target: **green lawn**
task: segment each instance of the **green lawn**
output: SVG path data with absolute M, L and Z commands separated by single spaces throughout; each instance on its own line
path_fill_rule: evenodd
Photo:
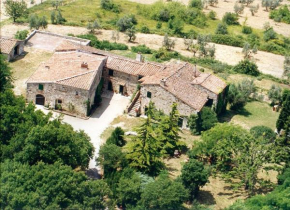
M 263 102 L 255 101 L 253 101 L 248 103 L 247 104 L 241 111 L 233 112 L 235 111 L 227 111 L 227 113 L 223 116 L 221 118 L 222 121 L 229 121 L 240 125 L 245 128 L 249 129 L 255 126 L 262 125 L 267 126 L 275 130 L 276 126 L 276 122 L 280 113 L 272 111 L 272 107 L 268 104 Z

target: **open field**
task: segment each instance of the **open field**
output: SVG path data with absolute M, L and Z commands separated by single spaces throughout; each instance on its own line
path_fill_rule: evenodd
M 229 122 L 240 125 L 245 128 L 249 129 L 255 126 L 262 125 L 267 126 L 274 130 L 275 130 L 276 126 L 276 122 L 280 113 L 272 111 L 272 107 L 267 103 L 256 101 L 251 101 L 253 102 L 248 102 L 244 108 L 245 109 L 243 109 L 239 111 L 233 111 L 227 110 L 227 111 L 221 118 L 222 121 Z

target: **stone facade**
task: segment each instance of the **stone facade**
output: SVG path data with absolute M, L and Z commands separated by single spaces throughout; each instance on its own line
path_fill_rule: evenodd
M 103 61 L 99 66 L 92 79 L 93 81 L 89 89 L 85 89 L 67 85 L 56 83 L 58 82 L 27 82 L 27 102 L 32 102 L 37 104 L 37 97 L 44 97 L 44 105 L 52 109 L 59 108 L 59 105 L 61 105 L 61 110 L 69 112 L 81 116 L 87 116 L 87 112 L 88 110 L 87 106 L 94 106 L 94 101 L 96 90 L 99 84 L 102 77 L 102 71 L 104 67 L 105 61 Z
M 141 89 L 141 113 L 145 115 L 145 108 L 148 107 L 150 101 L 152 101 L 157 109 L 158 109 L 162 110 L 165 114 L 169 114 L 171 110 L 171 106 L 173 103 L 177 103 L 177 108 L 180 115 L 183 121 L 182 126 L 180 127 L 185 128 L 187 127 L 187 117 L 191 115 L 192 114 L 197 114 L 198 111 L 193 109 L 188 105 L 160 86 L 158 85 L 143 85 Z M 149 98 L 147 94 L 149 91 L 151 94 L 151 98 Z
M 52 83 L 27 83 L 27 101 L 30 102 L 36 103 L 36 99 L 37 95 L 41 95 L 45 97 L 44 105 L 50 108 L 55 109 L 59 99 L 61 101 L 61 106 L 62 110 L 68 111 L 82 116 L 86 116 L 87 112 L 87 107 L 86 102 L 90 96 L 90 91 L 68 86 Z M 43 85 L 43 90 L 39 90 L 39 85 Z
M 109 90 L 109 82 L 111 82 L 113 91 L 116 93 L 119 93 L 128 96 L 132 95 L 136 90 L 139 83 L 138 80 L 138 76 L 129 74 L 122 72 L 114 70 L 111 70 L 107 68 L 104 68 L 103 73 L 104 82 L 104 86 L 105 90 Z M 120 93 L 120 86 L 123 86 L 123 93 Z M 110 72 L 114 75 L 109 75 L 109 73 Z
M 24 51 L 24 41 L 11 39 L 12 40 L 6 39 L 1 39 L 1 53 L 5 55 L 8 61 L 10 61 L 14 59 L 18 56 L 22 54 Z

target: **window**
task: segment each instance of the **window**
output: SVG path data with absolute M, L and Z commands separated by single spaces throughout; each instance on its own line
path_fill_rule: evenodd
M 147 98 L 151 98 L 152 94 L 151 92 L 147 91 Z
M 142 79 L 144 77 L 142 75 L 138 75 L 138 80 Z
M 113 70 L 109 70 L 109 76 L 113 76 L 114 72 Z
M 57 99 L 57 103 L 60 104 L 62 103 L 62 100 L 61 99 Z
M 39 84 L 39 90 L 43 90 L 43 84 Z
M 77 90 L 75 94 L 77 97 L 79 94 Z

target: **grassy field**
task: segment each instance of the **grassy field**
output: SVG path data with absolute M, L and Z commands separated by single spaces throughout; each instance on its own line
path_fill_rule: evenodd
M 110 11 L 105 10 L 101 8 L 100 4 L 100 0 L 74 0 L 76 1 L 68 0 L 64 0 L 63 5 L 59 7 L 63 17 L 68 21 L 64 25 L 79 26 L 87 26 L 87 23 L 95 20 L 99 21 L 104 29 L 116 29 L 115 23 L 119 18 L 129 14 L 134 14 L 138 22 L 137 29 L 141 29 L 141 27 L 145 25 L 148 26 L 151 31 L 157 34 L 165 34 L 167 31 L 167 23 L 163 21 L 161 29 L 155 29 L 158 21 L 150 19 L 149 17 L 145 17 L 138 12 L 140 4 L 132 2 L 125 0 L 115 0 L 114 2 L 121 6 L 121 12 L 117 13 Z M 193 25 L 184 23 L 184 32 L 188 32 L 189 30 L 193 30 L 198 33 L 207 34 L 209 33 L 214 34 L 218 24 L 222 21 L 218 20 L 212 20 L 208 18 L 207 19 L 205 27 L 197 27 Z M 48 0 L 39 5 L 29 9 L 30 13 L 38 14 L 40 16 L 46 16 L 50 23 L 50 16 L 51 12 L 56 9 L 52 5 L 52 0 Z M 229 33 L 235 35 L 240 35 L 246 37 L 242 32 L 242 28 L 239 24 L 235 26 L 228 26 Z M 262 38 L 262 30 L 256 29 L 253 31 Z M 150 7 L 150 5 L 144 5 L 141 7 Z
M 251 101 L 253 102 L 248 102 L 244 108 L 240 111 L 229 111 L 229 110 L 221 117 L 221 121 L 230 122 L 234 122 L 232 123 L 238 124 L 247 129 L 249 129 L 255 126 L 262 125 L 267 126 L 274 130 L 275 130 L 276 126 L 276 122 L 280 113 L 272 111 L 272 107 L 267 103 L 256 101 Z

